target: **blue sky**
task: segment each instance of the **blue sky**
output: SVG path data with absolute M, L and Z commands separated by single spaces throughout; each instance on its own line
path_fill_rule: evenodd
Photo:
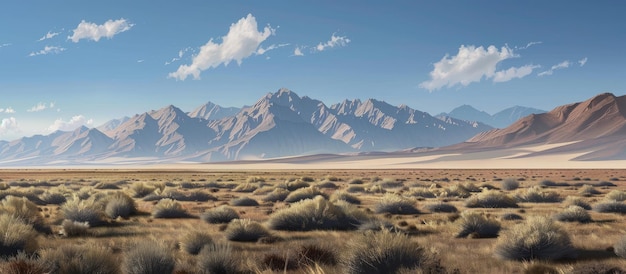
M 227 106 L 251 104 L 265 94 L 286 87 L 296 92 L 331 104 L 347 98 L 376 98 L 396 105 L 403 104 L 434 114 L 465 104 L 493 113 L 507 107 L 521 105 L 549 110 L 558 105 L 583 100 L 602 92 L 625 94 L 626 80 L 626 37 L 625 3 L 611 1 L 264 1 L 9 1 L 2 1 L 0 12 L 0 139 L 7 140 L 35 134 L 47 134 L 57 129 L 70 130 L 80 125 L 97 126 L 111 119 L 143 112 L 172 104 L 188 111 L 208 101 Z

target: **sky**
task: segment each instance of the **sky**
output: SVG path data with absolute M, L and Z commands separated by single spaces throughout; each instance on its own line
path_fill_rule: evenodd
M 559 105 L 585 100 L 600 93 L 626 94 L 626 16 L 626 4 L 618 1 L 351 1 L 90 1 L 8 0 L 1 3 L 0 16 L 0 140 L 11 140 L 36 134 L 48 134 L 57 130 L 71 130 L 83 125 L 94 127 L 113 119 L 161 108 L 171 104 L 187 112 L 209 101 L 227 107 L 249 105 L 268 93 L 285 87 L 301 95 L 324 101 L 328 105 L 347 99 L 375 98 L 396 105 L 403 104 L 434 115 L 467 103 L 492 114 L 507 107 L 519 105 L 549 110 Z

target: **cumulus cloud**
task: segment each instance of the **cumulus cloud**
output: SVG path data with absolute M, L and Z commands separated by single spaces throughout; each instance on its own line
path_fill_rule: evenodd
M 50 39 L 60 34 L 60 32 L 52 32 L 48 31 L 45 35 L 38 40 L 38 41 L 42 41 L 48 39 Z
M 107 20 L 104 24 L 100 25 L 82 20 L 79 24 L 73 31 L 73 35 L 68 37 L 72 42 L 76 43 L 83 39 L 89 39 L 98 42 L 101 38 L 105 37 L 109 39 L 118 34 L 129 30 L 135 25 L 130 23 L 124 18 L 116 20 Z
M 50 54 L 57 54 L 62 52 L 66 50 L 65 48 L 54 46 L 45 46 L 44 49 L 41 50 L 36 52 L 32 52 L 28 55 L 31 56 L 45 55 Z
M 319 51 L 323 51 L 329 48 L 339 47 L 343 47 L 347 45 L 347 44 L 351 42 L 352 41 L 345 36 L 337 36 L 333 33 L 330 40 L 324 43 L 319 43 L 315 48 L 315 50 Z
M 294 51 L 293 56 L 304 56 L 304 54 L 302 52 L 300 47 L 296 47 Z
M 259 47 L 256 53 L 259 55 L 261 55 L 271 50 L 272 50 L 283 47 L 291 45 L 287 43 L 283 44 L 277 44 L 279 45 L 273 44 L 266 48 Z
M 554 65 L 548 70 L 538 73 L 538 76 L 545 76 L 552 75 L 555 70 L 565 69 L 566 68 L 570 67 L 571 63 L 571 62 L 567 60 L 555 65 Z
M 450 56 L 447 54 L 439 61 L 434 64 L 434 69 L 429 73 L 430 80 L 420 83 L 419 87 L 432 91 L 445 87 L 453 87 L 457 85 L 466 86 L 474 82 L 479 82 L 484 78 L 488 79 L 492 78 L 500 82 L 526 76 L 526 71 L 534 69 L 532 65 L 497 72 L 497 79 L 496 76 L 496 68 L 499 63 L 507 59 L 519 57 L 509 48 L 505 46 L 499 49 L 492 45 L 486 48 L 482 47 L 468 46 L 462 45 L 455 56 Z
M 19 126 L 15 117 L 8 117 L 10 118 L 5 118 L 0 121 L 0 135 L 5 134 L 11 132 L 19 132 Z
M 0 113 L 6 113 L 10 114 L 15 113 L 15 111 L 12 107 L 9 107 L 5 108 L 0 108 Z
M 524 65 L 526 66 L 518 67 L 512 67 L 506 70 L 496 71 L 493 77 L 493 82 L 504 82 L 509 81 L 515 78 L 522 78 L 526 76 L 532 74 L 533 70 L 540 67 L 539 65 Z
M 92 126 L 93 124 L 93 119 L 87 119 L 85 116 L 81 115 L 77 115 L 72 117 L 69 121 L 64 121 L 63 119 L 59 119 L 55 120 L 53 124 L 48 127 L 48 130 L 52 132 L 59 130 L 62 131 L 71 131 L 82 126 Z
M 588 58 L 586 57 L 582 59 L 578 61 L 578 62 L 581 68 L 583 66 L 587 63 Z
M 54 108 L 55 104 L 56 103 L 51 102 L 48 104 L 41 102 L 27 110 L 27 112 L 39 112 L 47 109 L 51 109 Z
M 215 43 L 212 38 L 204 45 L 200 49 L 199 53 L 193 57 L 191 65 L 180 65 L 176 72 L 169 73 L 168 77 L 180 80 L 185 80 L 188 76 L 192 75 L 194 79 L 199 79 L 202 71 L 216 67 L 222 64 L 227 65 L 234 60 L 240 65 L 244 59 L 256 53 L 261 43 L 266 40 L 269 36 L 274 34 L 275 30 L 268 25 L 261 32 L 257 30 L 257 23 L 255 17 L 248 13 L 247 17 L 242 18 L 237 22 L 231 25 L 227 34 L 221 38 L 222 44 Z

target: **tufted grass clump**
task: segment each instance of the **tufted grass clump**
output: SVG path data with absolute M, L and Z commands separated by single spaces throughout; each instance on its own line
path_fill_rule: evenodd
M 431 212 L 436 213 L 454 213 L 458 211 L 456 207 L 453 205 L 445 203 L 439 202 L 438 203 L 428 204 L 424 206 L 425 208 Z
M 216 208 L 206 210 L 205 212 L 200 215 L 200 218 L 206 222 L 214 224 L 221 223 L 229 223 L 231 220 L 239 218 L 239 214 L 232 208 L 226 205 L 221 206 Z
M 441 273 L 442 271 L 437 259 L 433 255 L 418 244 L 414 242 L 406 235 L 383 230 L 378 232 L 369 231 L 357 236 L 354 240 L 349 242 L 348 250 L 343 261 L 344 268 L 344 273 L 396 273 L 400 270 L 410 270 L 409 274 L 419 271 L 423 273 Z
M 46 263 L 41 260 L 36 255 L 20 252 L 15 256 L 7 257 L 4 261 L 0 260 L 0 273 L 7 274 L 42 274 L 51 272 L 49 268 Z
M 518 224 L 503 233 L 497 240 L 494 253 L 499 259 L 524 261 L 533 260 L 555 260 L 576 257 L 575 250 L 566 231 L 551 219 L 546 217 L 536 216 L 527 219 L 524 223 Z
M 155 205 L 152 211 L 152 217 L 157 218 L 185 218 L 190 216 L 186 211 L 181 204 L 174 200 L 170 199 L 162 199 Z
M 311 186 L 312 187 L 301 188 L 294 191 L 289 194 L 284 200 L 284 201 L 288 203 L 292 203 L 307 199 L 311 199 L 319 195 L 326 197 L 326 195 L 319 191 L 319 189 L 315 187 Z
M 49 205 L 60 205 L 66 202 L 68 200 L 67 199 L 62 193 L 56 192 L 47 191 L 40 195 L 40 199 L 45 203 Z
M 613 213 L 626 214 L 626 203 L 622 202 L 614 201 L 608 201 L 606 202 L 598 203 L 593 206 L 593 210 L 598 212 L 605 213 Z
M 276 202 L 285 200 L 285 199 L 290 193 L 289 191 L 283 188 L 275 188 L 272 192 L 268 193 L 262 200 L 265 202 Z
M 517 189 L 520 185 L 517 179 L 513 178 L 508 178 L 500 182 L 501 188 L 502 190 L 509 191 Z
M 252 242 L 256 241 L 260 238 L 270 236 L 269 231 L 261 224 L 259 222 L 248 219 L 235 219 L 230 222 L 224 232 L 228 240 L 242 242 Z
M 114 219 L 120 217 L 125 218 L 129 217 L 137 212 L 136 204 L 133 198 L 122 192 L 116 192 L 105 199 L 105 214 L 110 218 Z
M 183 236 L 180 241 L 180 248 L 188 254 L 197 255 L 204 246 L 213 244 L 213 240 L 209 233 L 202 231 L 190 231 Z
M 426 198 L 435 198 L 436 196 L 434 192 L 430 189 L 425 187 L 418 187 L 414 188 L 411 188 L 407 194 L 407 195 L 412 197 L 425 199 Z
M 381 199 L 378 204 L 376 204 L 374 211 L 376 213 L 404 214 L 406 215 L 415 214 L 419 214 L 420 212 L 415 206 L 415 201 L 410 198 L 405 198 L 401 196 L 393 194 L 385 194 Z
M 484 189 L 481 193 L 474 195 L 470 197 L 466 200 L 465 206 L 469 208 L 515 208 L 519 207 L 514 199 L 507 195 L 503 193 L 496 190 L 490 190 Z
M 459 231 L 456 236 L 458 238 L 463 238 L 467 237 L 474 238 L 492 238 L 497 237 L 500 230 L 501 226 L 499 222 L 493 219 L 488 218 L 481 214 L 474 212 L 466 212 L 468 211 L 462 213 L 460 218 L 457 221 L 459 227 Z
M 516 193 L 515 197 L 519 202 L 538 203 L 555 203 L 563 201 L 558 193 L 553 191 L 549 191 L 543 190 L 540 187 L 536 186 L 525 190 L 521 190 Z
M 230 201 L 230 204 L 233 206 L 259 206 L 259 203 L 255 200 L 251 198 L 247 197 L 239 197 L 241 198 L 234 199 Z
M 298 231 L 325 230 L 351 230 L 355 229 L 363 222 L 369 218 L 367 215 L 353 205 L 346 203 L 342 204 L 341 201 L 333 203 L 320 196 L 318 196 L 313 199 L 304 200 L 293 204 L 288 208 L 281 209 L 270 215 L 268 222 L 268 227 L 275 230 Z
M 49 227 L 45 225 L 43 217 L 40 211 L 38 206 L 29 200 L 25 197 L 6 196 L 0 203 L 0 214 L 8 214 L 20 219 L 25 223 L 31 225 L 38 231 L 47 233 L 51 232 Z
M 51 248 L 40 251 L 40 260 L 46 263 L 47 267 L 51 270 L 50 273 L 54 274 L 77 273 L 91 273 L 114 274 L 120 273 L 119 264 L 113 253 L 107 248 L 94 245 L 60 245 L 59 247 Z
M 97 203 L 92 200 L 79 200 L 78 197 L 74 197 L 61 206 L 61 211 L 64 218 L 72 221 L 79 222 L 87 222 L 91 228 L 92 227 L 99 226 L 105 224 L 104 217 L 104 213 L 101 205 Z
M 126 252 L 123 257 L 122 267 L 123 273 L 132 274 L 172 273 L 174 270 L 176 262 L 171 250 L 162 244 L 154 241 L 140 241 L 131 249 Z
M 587 184 L 585 184 L 579 189 L 578 194 L 585 197 L 590 197 L 594 195 L 601 194 L 601 192 L 597 190 L 594 186 Z
M 566 207 L 573 206 L 577 206 L 581 207 L 586 210 L 590 210 L 592 209 L 590 205 L 582 199 L 579 197 L 572 196 L 568 196 L 564 201 L 563 203 Z
M 152 193 L 156 190 L 157 190 L 157 187 L 150 185 L 145 184 L 147 183 L 141 182 L 135 182 L 130 186 L 130 190 L 132 197 L 137 198 L 142 198 Z
M 258 189 L 258 184 L 250 183 L 243 183 L 245 184 L 241 184 L 234 188 L 232 191 L 237 192 L 249 193 L 253 192 Z
M 515 213 L 508 212 L 501 215 L 500 219 L 502 220 L 509 221 L 521 220 L 525 219 L 520 215 Z
M 203 247 L 197 257 L 197 268 L 200 274 L 227 273 L 246 273 L 243 268 L 242 270 L 243 260 L 240 253 L 233 251 L 229 244 L 210 244 Z
M 614 249 L 615 254 L 620 257 L 626 259 L 626 236 L 623 236 L 617 241 L 613 247 Z
M 0 257 L 5 256 L 12 256 L 18 254 L 18 252 L 24 252 L 31 253 L 37 250 L 38 246 L 37 239 L 36 240 L 38 234 L 31 224 L 26 223 L 24 220 L 15 216 L 4 213 L 0 215 Z
M 611 191 L 604 196 L 605 200 L 610 201 L 614 201 L 621 202 L 626 200 L 626 191 L 618 190 L 613 190 Z
M 78 222 L 66 219 L 62 221 L 60 234 L 66 237 L 68 237 L 83 236 L 88 234 L 89 225 L 88 222 Z
M 361 204 L 361 202 L 359 198 L 344 191 L 336 191 L 330 196 L 330 201 L 335 202 L 341 200 L 348 202 L 348 203 L 357 205 Z
M 554 215 L 554 219 L 559 221 L 566 222 L 572 222 L 587 223 L 592 221 L 590 214 L 583 208 L 579 206 L 573 205 L 567 208 L 561 212 Z

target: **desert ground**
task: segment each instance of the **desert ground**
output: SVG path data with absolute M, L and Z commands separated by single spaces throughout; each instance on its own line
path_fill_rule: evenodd
M 626 170 L 622 169 L 343 169 L 270 169 L 266 166 L 250 170 L 215 168 L 210 165 L 179 165 L 132 169 L 9 169 L 0 171 L 2 204 L 0 210 L 0 228 L 2 232 L 3 273 L 126 273 L 157 273 L 163 271 L 180 273 L 377 273 L 625 273 L 626 259 L 615 254 L 625 248 L 626 222 L 624 218 L 626 193 Z M 530 240 L 544 235 L 524 235 L 523 228 L 548 229 L 549 237 L 527 258 L 516 234 Z M 586 207 L 565 219 L 562 213 L 573 204 Z M 16 231 L 15 223 L 24 224 L 29 233 Z M 480 199 L 498 197 L 505 199 L 486 204 Z M 533 227 L 531 221 L 544 222 L 544 226 Z M 6 214 L 18 219 L 2 220 Z

